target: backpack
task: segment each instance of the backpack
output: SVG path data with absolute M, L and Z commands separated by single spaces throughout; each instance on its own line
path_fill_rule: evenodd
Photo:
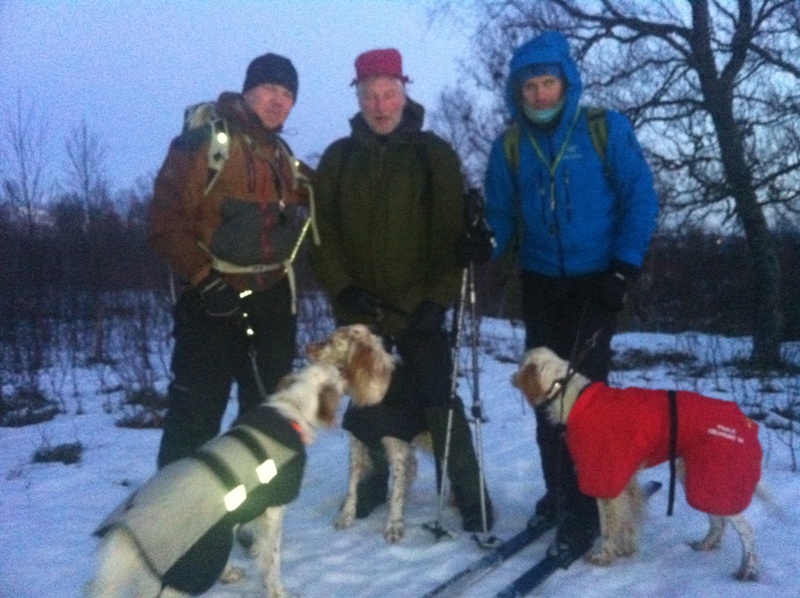
M 319 235 L 316 227 L 314 193 L 310 178 L 301 170 L 301 163 L 294 155 L 287 143 L 277 135 L 275 137 L 280 149 L 288 159 L 295 182 L 308 190 L 309 213 L 299 231 L 296 241 L 283 257 L 273 264 L 257 264 L 253 266 L 236 266 L 214 256 L 208 249 L 201 245 L 212 259 L 212 267 L 218 271 L 235 274 L 272 272 L 283 268 L 288 276 L 292 293 L 292 312 L 296 312 L 295 276 L 293 263 L 307 234 L 311 230 L 315 244 L 320 244 Z M 208 174 L 203 196 L 208 195 L 223 169 L 230 155 L 231 136 L 227 121 L 217 112 L 216 102 L 203 102 L 186 107 L 184 114 L 182 135 L 196 135 L 209 140 L 208 157 Z
M 201 130 L 207 126 L 210 130 L 210 139 L 208 155 L 208 178 L 204 194 L 208 194 L 221 173 L 230 154 L 230 134 L 227 122 L 217 111 L 215 102 L 203 102 L 186 107 L 184 114 L 182 134 L 190 133 Z M 292 174 L 296 181 L 310 187 L 310 180 L 300 169 L 300 161 L 296 159 L 290 147 L 280 136 L 276 136 L 276 140 L 288 158 L 292 169 Z
M 602 162 L 605 176 L 611 178 L 606 163 L 606 151 L 608 142 L 609 132 L 605 109 L 597 107 L 583 107 L 587 121 L 592 143 Z M 517 122 L 506 130 L 503 136 L 503 142 L 506 158 L 516 176 L 519 170 L 519 160 L 520 126 Z
M 208 156 L 208 177 L 204 195 L 208 194 L 219 176 L 229 155 L 230 149 L 230 136 L 227 123 L 218 113 L 214 102 L 204 102 L 187 107 L 184 112 L 183 134 L 209 127 L 210 131 L 210 140 Z

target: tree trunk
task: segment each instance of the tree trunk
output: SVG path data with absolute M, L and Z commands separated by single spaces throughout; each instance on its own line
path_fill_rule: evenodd
M 736 76 L 743 65 L 751 30 L 752 12 L 750 2 L 740 2 L 741 12 L 732 43 L 731 59 L 722 73 L 718 73 L 710 43 L 710 25 L 707 1 L 692 3 L 694 27 L 691 43 L 694 55 L 694 65 L 699 76 L 702 93 L 716 133 L 727 189 L 734 200 L 736 212 L 742 223 L 753 264 L 753 298 L 754 320 L 752 324 L 753 347 L 751 357 L 754 363 L 766 366 L 779 364 L 780 360 L 780 345 L 782 334 L 782 314 L 780 304 L 780 267 L 776 249 L 763 212 L 759 204 L 750 164 L 745 158 L 744 139 L 734 115 L 733 99 Z

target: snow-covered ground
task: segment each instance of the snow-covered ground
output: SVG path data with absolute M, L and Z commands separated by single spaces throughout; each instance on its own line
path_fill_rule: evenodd
M 160 430 L 117 428 L 119 397 L 99 393 L 97 377 L 88 370 L 75 402 L 49 423 L 0 430 L 0 597 L 5 598 L 59 598 L 79 596 L 92 571 L 95 542 L 90 533 L 106 514 L 153 473 Z M 300 497 L 288 510 L 284 531 L 283 579 L 287 587 L 305 598 L 413 596 L 425 593 L 484 553 L 466 533 L 438 541 L 422 525 L 436 518 L 437 499 L 431 457 L 420 454 L 420 470 L 407 505 L 407 535 L 398 545 L 387 545 L 382 536 L 386 507 L 342 532 L 331 527 L 345 490 L 348 454 L 346 434 L 339 429 L 321 433 L 312 447 Z M 534 593 L 539 596 L 624 597 L 628 598 L 724 596 L 728 598 L 787 598 L 800 596 L 800 473 L 792 472 L 792 449 L 800 455 L 800 435 L 767 431 L 762 424 L 761 437 L 765 452 L 763 482 L 777 508 L 756 499 L 747 512 L 756 530 L 763 577 L 756 583 L 735 582 L 731 577 L 741 555 L 738 540 L 730 530 L 719 552 L 696 554 L 685 543 L 705 533 L 706 517 L 690 509 L 679 491 L 674 517 L 666 518 L 667 492 L 662 490 L 651 499 L 638 554 L 604 569 L 577 562 L 567 570 L 559 571 Z M 480 366 L 481 395 L 487 420 L 482 426 L 486 478 L 497 511 L 496 536 L 507 538 L 524 525 L 543 490 L 532 413 L 508 381 L 522 350 L 522 331 L 503 321 L 483 320 Z M 685 355 L 689 360 L 671 359 L 632 369 L 615 369 L 611 378 L 614 385 L 689 389 L 740 402 L 747 411 L 754 402 L 781 408 L 794 396 L 796 410 L 799 377 L 742 378 L 723 365 L 732 357 L 748 355 L 749 340 L 692 335 L 618 334 L 613 343 L 618 359 L 633 350 L 651 354 Z M 543 554 L 548 539 L 543 539 L 480 581 L 465 596 L 491 596 Z M 233 586 L 216 585 L 207 595 L 216 598 L 259 596 L 254 566 L 237 546 L 233 558 L 248 571 L 248 578 Z M 40 447 L 79 442 L 85 447 L 79 464 L 32 464 L 32 455 Z M 459 530 L 459 515 L 448 506 L 442 522 L 452 530 Z M 668 468 L 660 465 L 641 477 L 668 482 Z M 459 392 L 468 404 L 471 400 L 471 385 L 464 379 Z M 796 364 L 799 347 L 787 346 Z M 710 359 L 717 367 L 705 367 Z

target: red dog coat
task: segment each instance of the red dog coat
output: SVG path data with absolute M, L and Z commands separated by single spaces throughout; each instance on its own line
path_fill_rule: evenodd
M 600 498 L 613 498 L 620 494 L 638 468 L 658 465 L 669 459 L 670 412 L 666 391 L 636 388 L 616 389 L 601 383 L 593 383 L 582 392 L 568 417 L 566 439 L 577 470 L 580 490 L 587 495 Z M 705 513 L 728 516 L 742 512 L 750 503 L 761 474 L 762 449 L 759 441 L 757 424 L 746 417 L 734 402 L 714 399 L 691 392 L 679 391 L 677 395 L 678 428 L 677 441 L 677 457 L 683 458 L 686 468 L 686 499 L 691 506 Z

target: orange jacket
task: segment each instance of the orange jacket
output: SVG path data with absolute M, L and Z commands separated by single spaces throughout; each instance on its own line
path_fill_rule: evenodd
M 581 394 L 569 415 L 567 423 L 567 444 L 576 466 L 580 490 L 587 495 L 602 498 L 612 498 L 620 494 L 638 468 L 658 465 L 669 459 L 670 409 L 666 391 L 636 388 L 616 389 L 601 383 L 593 383 Z M 691 392 L 679 391 L 677 395 L 678 430 L 676 455 L 684 460 L 686 468 L 686 495 L 688 503 L 702 512 L 726 516 L 740 513 L 749 505 L 761 474 L 762 449 L 759 441 L 757 424 L 745 416 L 734 402 L 714 399 Z
M 210 273 L 213 256 L 230 264 L 243 267 L 280 262 L 296 241 L 303 218 L 298 208 L 307 203 L 308 192 L 293 175 L 291 156 L 274 133 L 264 128 L 254 113 L 247 108 L 241 95 L 225 92 L 216 101 L 216 111 L 227 122 L 230 135 L 230 153 L 219 176 L 207 195 L 204 191 L 209 180 L 208 155 L 212 130 L 209 125 L 185 131 L 172 142 L 167 156 L 157 176 L 150 211 L 148 237 L 151 244 L 177 274 L 192 287 Z M 265 274 L 226 274 L 225 279 L 237 290 L 267 288 L 283 275 L 282 269 Z

